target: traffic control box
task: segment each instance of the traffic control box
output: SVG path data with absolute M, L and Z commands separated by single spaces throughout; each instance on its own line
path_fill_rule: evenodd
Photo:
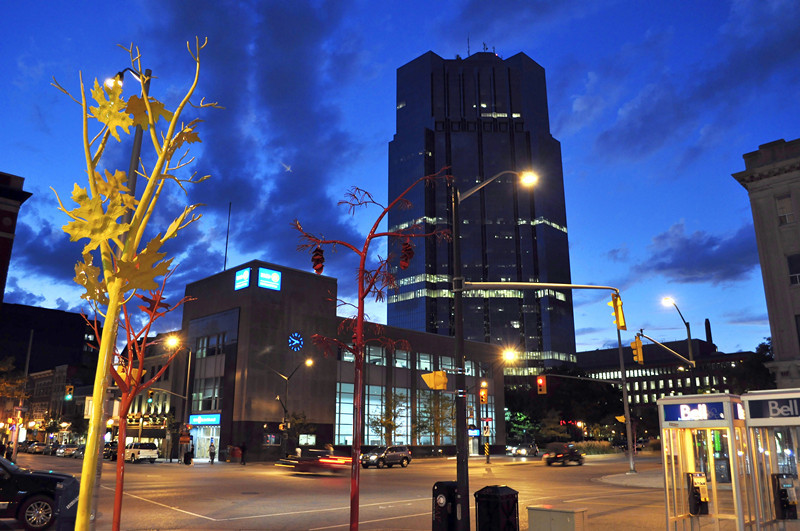
M 432 531 L 453 531 L 457 529 L 456 512 L 457 481 L 441 481 L 434 484 L 433 489 Z
M 519 531 L 518 502 L 518 491 L 505 486 L 494 485 L 485 487 L 474 493 L 476 504 L 476 522 L 478 531 Z

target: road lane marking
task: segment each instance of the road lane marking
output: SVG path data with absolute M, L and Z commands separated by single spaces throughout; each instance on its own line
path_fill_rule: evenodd
M 350 510 L 350 505 L 323 509 L 318 508 L 312 510 L 292 511 L 288 512 L 263 514 L 244 516 L 225 518 L 216 518 L 203 515 L 182 509 L 129 493 L 123 493 L 127 496 L 168 509 L 207 520 L 217 522 L 233 521 L 238 520 L 284 516 L 288 516 L 314 513 Z M 430 497 L 401 500 L 394 501 L 394 504 L 424 501 L 430 502 Z M 376 506 L 380 507 L 385 506 L 386 502 L 378 502 L 367 504 L 361 504 L 360 507 L 372 507 Z M 105 486 L 100 486 L 102 488 L 113 491 L 116 489 Z M 347 527 L 350 523 L 337 527 Z M 405 518 L 409 516 L 403 516 L 395 518 Z M 411 516 L 420 516 L 418 515 L 408 515 Z M 428 514 L 427 512 L 421 514 Z
M 430 511 L 427 512 L 409 515 L 399 516 L 386 518 L 382 519 L 366 520 L 359 520 L 359 525 L 369 524 L 388 521 L 401 519 L 406 518 L 413 518 L 430 515 Z M 350 526 L 349 521 L 348 523 L 330 526 L 314 528 L 310 528 L 309 531 L 320 531 L 329 529 L 342 528 L 346 528 Z

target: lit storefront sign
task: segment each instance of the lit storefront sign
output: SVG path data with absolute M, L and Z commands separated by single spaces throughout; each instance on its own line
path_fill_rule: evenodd
M 748 412 L 751 419 L 764 418 L 791 418 L 800 417 L 800 399 L 794 398 L 786 398 L 782 399 L 748 400 Z
M 665 421 L 691 421 L 714 420 L 720 420 L 724 419 L 724 404 L 721 402 L 708 402 L 704 403 L 666 404 L 663 407 Z
M 220 425 L 220 414 L 194 414 L 189 416 L 189 425 Z

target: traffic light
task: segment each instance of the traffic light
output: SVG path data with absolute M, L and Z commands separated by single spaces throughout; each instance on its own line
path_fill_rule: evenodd
M 152 404 L 153 403 L 153 399 L 154 391 L 150 390 L 148 390 L 148 395 L 147 402 L 148 404 Z
M 408 268 L 410 261 L 414 255 L 414 250 L 408 240 L 402 244 L 402 249 L 399 264 L 400 269 L 404 270 Z
M 280 423 L 278 427 L 279 431 L 285 431 L 286 428 L 284 423 Z
M 622 301 L 618 293 L 612 293 L 612 300 L 607 304 L 612 307 L 613 311 L 612 315 L 614 316 L 615 320 L 614 322 L 618 330 L 627 330 L 623 311 L 622 306 Z
M 74 387 L 71 385 L 66 385 L 65 388 L 65 398 L 64 396 L 65 401 L 71 401 L 73 397 L 73 393 Z
M 643 356 L 643 349 L 641 339 L 637 334 L 634 341 L 630 344 L 633 351 L 633 357 L 635 362 L 644 365 Z
M 321 275 L 323 271 L 324 267 L 324 256 L 322 247 L 317 246 L 312 254 L 312 262 L 313 268 L 317 275 Z
M 487 404 L 488 402 L 488 389 L 484 387 L 482 387 L 479 391 L 479 400 L 480 404 Z
M 540 374 L 537 378 L 537 393 L 540 394 L 547 394 L 547 387 L 546 376 Z

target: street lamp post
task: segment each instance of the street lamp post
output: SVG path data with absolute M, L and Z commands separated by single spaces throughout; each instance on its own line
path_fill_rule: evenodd
M 451 198 L 453 269 L 452 287 L 453 293 L 454 340 L 455 344 L 454 351 L 456 366 L 456 435 L 457 469 L 456 518 L 456 528 L 461 531 L 470 531 L 469 502 L 468 455 L 467 420 L 467 395 L 465 374 L 466 368 L 464 349 L 463 318 L 463 296 L 464 282 L 461 257 L 459 203 L 499 177 L 506 174 L 520 175 L 522 183 L 530 186 L 536 182 L 536 176 L 531 172 L 519 173 L 510 169 L 496 174 L 461 195 L 454 181 L 451 185 Z
M 677 311 L 686 328 L 687 334 L 688 356 L 690 362 L 694 361 L 693 360 L 693 353 L 691 333 L 690 327 L 690 323 L 684 319 L 684 318 L 674 299 L 670 297 L 664 297 L 662 300 L 662 304 L 665 306 L 673 305 Z
M 284 429 L 288 419 L 288 404 L 289 382 L 299 368 L 304 365 L 308 367 L 313 365 L 313 359 L 309 358 L 297 365 L 293 371 L 287 376 L 274 369 L 269 368 L 279 376 L 285 380 L 285 389 L 284 400 L 280 400 L 280 394 L 276 397 L 280 402 L 283 409 L 283 419 Z M 282 452 L 285 458 L 287 454 L 287 445 L 288 433 L 282 438 Z

